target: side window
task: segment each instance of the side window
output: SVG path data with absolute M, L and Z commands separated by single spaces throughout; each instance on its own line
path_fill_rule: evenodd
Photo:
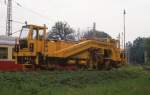
M 43 30 L 39 30 L 39 40 L 45 39 L 44 38 L 44 31 Z
M 0 47 L 0 59 L 8 59 L 8 48 L 6 47 Z
M 38 39 L 37 29 L 36 31 L 35 28 L 32 32 L 32 39 Z
M 38 30 L 34 29 L 32 32 L 32 39 L 37 39 L 41 40 L 44 39 L 44 31 L 42 30 Z

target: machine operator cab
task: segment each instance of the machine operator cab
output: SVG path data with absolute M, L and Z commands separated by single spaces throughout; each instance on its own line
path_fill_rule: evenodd
M 44 43 L 45 38 L 46 40 L 46 29 L 47 29 L 46 25 L 42 26 L 32 25 L 27 25 L 22 27 L 18 41 L 19 44 L 17 45 L 16 43 L 16 52 L 23 51 L 21 50 L 26 51 L 35 52 L 35 49 L 37 53 L 37 51 L 41 51 L 43 50 L 39 50 L 39 49 L 42 43 L 43 45 Z

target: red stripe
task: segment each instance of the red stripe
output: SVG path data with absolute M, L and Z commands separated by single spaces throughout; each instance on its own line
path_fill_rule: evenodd
M 0 61 L 0 71 L 19 71 L 23 70 L 23 65 L 21 64 L 15 64 L 15 61 Z

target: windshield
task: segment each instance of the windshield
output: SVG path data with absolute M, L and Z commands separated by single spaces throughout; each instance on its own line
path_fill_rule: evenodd
M 28 34 L 29 30 L 29 28 L 27 27 L 23 27 L 20 34 L 20 39 L 27 39 Z

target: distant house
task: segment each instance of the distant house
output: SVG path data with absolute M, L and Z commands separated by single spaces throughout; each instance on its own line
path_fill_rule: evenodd
M 15 44 L 15 37 L 7 36 L 0 36 L 0 61 L 12 61 L 13 60 L 13 56 L 12 55 Z

